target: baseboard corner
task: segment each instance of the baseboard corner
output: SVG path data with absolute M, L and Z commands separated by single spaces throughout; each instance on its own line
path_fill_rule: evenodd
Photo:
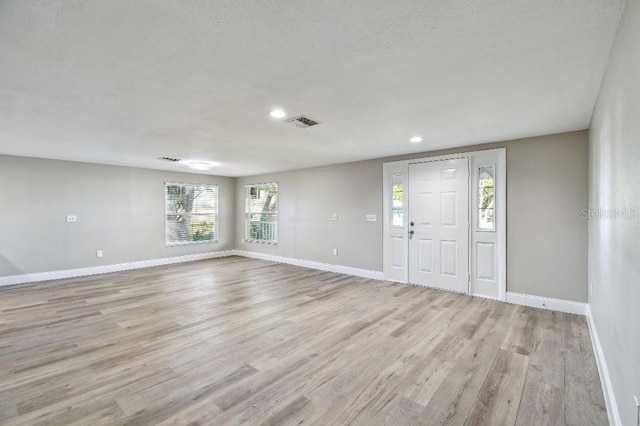
M 506 292 L 506 302 L 521 305 L 539 308 L 580 315 L 586 315 L 586 304 L 584 303 L 560 299 L 539 296 L 512 292 Z
M 612 426 L 622 426 L 622 422 L 620 416 L 607 365 L 603 350 L 600 342 L 590 305 L 586 304 L 586 313 L 587 321 L 591 337 L 592 344 L 600 379 L 605 400 L 609 421 Z

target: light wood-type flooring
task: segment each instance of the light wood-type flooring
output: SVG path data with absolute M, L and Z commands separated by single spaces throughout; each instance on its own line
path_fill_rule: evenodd
M 366 279 L 240 257 L 217 259 L 93 276 L 0 288 L 0 423 L 38 425 L 201 424 L 344 425 L 440 425 L 597 425 L 608 424 L 606 411 L 585 317 L 535 309 L 415 286 Z

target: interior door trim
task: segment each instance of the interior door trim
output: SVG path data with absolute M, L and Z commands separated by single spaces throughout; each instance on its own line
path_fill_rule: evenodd
M 403 273 L 396 270 L 392 275 L 389 269 L 391 252 L 389 226 L 391 222 L 391 212 L 392 206 L 390 181 L 392 174 L 404 174 L 408 179 L 408 172 L 409 164 L 413 164 L 463 158 L 468 158 L 470 175 L 469 184 L 469 260 L 469 294 L 477 296 L 502 300 L 506 300 L 506 222 L 507 218 L 506 207 L 507 202 L 506 195 L 507 178 L 506 171 L 506 148 L 491 149 L 465 152 L 397 161 L 383 162 L 383 274 L 386 280 L 409 283 L 407 266 Z M 476 252 L 472 238 L 476 224 L 474 204 L 475 197 L 473 184 L 475 183 L 474 176 L 476 165 L 490 161 L 496 165 L 495 188 L 495 231 L 497 243 L 496 258 L 496 285 L 488 285 L 477 280 L 475 264 Z M 407 202 L 403 202 L 404 217 L 408 218 Z M 408 256 L 408 238 L 406 244 L 407 250 L 405 254 Z

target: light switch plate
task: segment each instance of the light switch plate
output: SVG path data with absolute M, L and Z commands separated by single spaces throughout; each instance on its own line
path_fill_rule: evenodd
M 365 221 L 370 222 L 376 222 L 377 220 L 377 215 L 373 214 L 367 214 L 365 217 Z
M 77 221 L 77 216 L 75 215 L 67 215 L 66 218 L 66 222 L 72 223 Z

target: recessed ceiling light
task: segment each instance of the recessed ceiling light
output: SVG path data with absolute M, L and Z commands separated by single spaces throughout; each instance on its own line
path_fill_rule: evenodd
M 270 111 L 270 116 L 274 118 L 283 118 L 286 116 L 286 112 L 280 109 L 275 109 Z
M 418 143 L 423 141 L 423 138 L 420 136 L 415 136 L 410 139 L 410 142 L 414 143 Z
M 208 170 L 212 168 L 214 164 L 209 162 L 199 161 L 190 161 L 192 162 L 188 162 L 189 167 L 196 170 Z

